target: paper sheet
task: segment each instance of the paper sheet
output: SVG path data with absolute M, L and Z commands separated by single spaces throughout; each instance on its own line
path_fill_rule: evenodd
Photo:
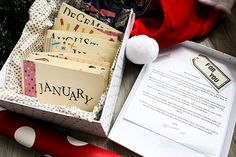
M 198 52 L 190 52 L 185 49 L 181 49 L 167 56 L 161 58 L 147 67 L 145 74 L 139 86 L 130 101 L 131 104 L 128 108 L 123 118 L 142 127 L 174 141 L 188 148 L 207 156 L 211 157 L 220 155 L 224 141 L 229 118 L 232 105 L 234 100 L 236 87 L 235 82 L 236 71 L 231 67 L 227 67 L 214 58 L 209 57 L 209 59 L 231 79 L 231 83 L 218 93 L 199 72 L 195 68 L 192 63 L 192 59 L 198 55 Z

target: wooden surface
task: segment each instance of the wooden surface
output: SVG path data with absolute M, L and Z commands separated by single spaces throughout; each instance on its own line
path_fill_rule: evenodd
M 236 57 L 236 6 L 234 6 L 232 14 L 221 21 L 208 36 L 207 38 L 197 41 L 210 47 L 214 47 L 216 49 L 234 56 Z M 118 153 L 125 156 L 130 157 L 138 157 L 138 155 L 112 142 L 105 138 L 101 138 L 78 131 L 70 130 L 56 126 L 54 127 L 59 131 L 66 133 L 79 139 L 98 146 Z M 141 68 L 142 67 L 133 64 L 129 62 L 127 62 L 123 80 L 122 83 L 116 108 L 112 124 L 115 120 L 133 84 Z M 42 156 L 37 152 L 26 148 L 20 145 L 14 141 L 5 137 L 0 134 L 0 157 L 38 157 Z M 236 157 L 236 130 L 233 137 L 229 154 L 229 157 Z M 49 124 L 44 124 L 47 125 Z

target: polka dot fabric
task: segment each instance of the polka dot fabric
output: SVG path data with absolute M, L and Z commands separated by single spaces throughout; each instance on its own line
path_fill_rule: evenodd
M 35 130 L 32 128 L 27 126 L 23 126 L 19 128 L 15 131 L 14 135 L 14 139 L 19 143 L 28 148 L 32 148 L 32 147 L 34 144 L 36 136 Z
M 55 130 L 51 128 L 43 126 L 42 124 L 34 120 L 24 116 L 13 113 L 1 107 L 0 110 L 0 133 L 10 138 L 15 139 L 19 143 L 28 148 L 32 148 L 40 152 L 46 156 L 59 157 L 67 157 L 65 156 L 74 157 L 122 157 L 117 154 L 103 149 L 78 140 L 70 136 L 59 133 Z

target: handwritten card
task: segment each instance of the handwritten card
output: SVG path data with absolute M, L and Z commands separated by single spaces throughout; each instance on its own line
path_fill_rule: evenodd
M 83 63 L 52 57 L 44 56 L 40 56 L 31 54 L 29 58 L 23 60 L 23 88 L 24 94 L 29 96 L 36 97 L 42 103 L 47 103 L 56 105 L 75 106 L 79 107 L 82 110 L 88 111 L 92 111 L 94 107 L 98 102 L 107 85 L 109 71 L 102 67 L 90 64 Z
M 86 35 L 82 33 L 81 34 L 70 32 L 61 31 L 55 30 L 48 30 L 47 33 L 45 41 L 44 51 L 49 52 L 51 51 L 52 47 L 54 47 L 62 43 L 65 44 L 66 44 L 72 48 L 74 48 L 77 46 L 86 45 L 87 47 L 96 46 L 94 47 L 99 46 L 111 48 L 118 48 L 120 44 L 120 42 L 115 42 L 107 40 L 104 40 L 92 34 L 86 34 Z
M 118 50 L 114 48 L 110 48 L 101 46 L 88 46 L 90 47 L 83 45 L 73 45 L 73 47 L 66 42 L 64 43 L 65 42 L 61 43 L 61 42 L 55 45 L 50 47 L 49 49 L 51 52 L 62 53 L 66 53 L 67 55 L 76 56 L 80 57 L 80 58 L 96 60 L 112 63 L 114 63 L 113 62 Z
M 95 37 L 97 34 L 97 37 L 111 41 L 117 42 L 118 38 L 117 36 L 108 35 L 102 31 L 100 31 L 97 29 L 88 25 L 85 25 L 81 23 L 78 23 L 77 21 L 66 18 L 55 18 L 54 24 L 53 27 L 54 30 L 62 30 L 66 31 L 75 32 L 91 34 L 96 34 Z
M 87 14 L 65 3 L 63 3 L 60 9 L 58 14 L 58 18 L 68 18 L 73 19 L 83 24 L 88 25 L 90 26 L 99 28 L 104 30 L 111 31 L 117 34 L 118 34 L 118 36 L 122 35 L 123 33 L 108 25 Z
M 45 56 L 59 58 L 67 60 L 75 61 L 77 62 L 91 64 L 104 67 L 108 68 L 110 67 L 110 63 L 109 62 L 105 62 L 101 61 L 88 58 L 84 58 L 79 56 L 78 54 L 66 53 L 49 52 L 36 52 L 32 53 L 34 55 Z

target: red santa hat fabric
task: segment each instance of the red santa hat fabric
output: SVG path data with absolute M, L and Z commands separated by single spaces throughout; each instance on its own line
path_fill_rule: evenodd
M 159 43 L 160 47 L 163 47 L 175 44 L 190 39 L 204 36 L 210 31 L 221 15 L 222 11 L 208 5 L 201 3 L 196 0 L 152 0 L 149 5 L 149 7 L 146 12 L 147 14 L 151 10 L 153 11 L 147 17 L 145 13 L 139 18 L 135 22 L 133 30 L 130 36 L 140 35 L 144 34 L 155 39 Z M 161 10 L 159 13 L 158 9 Z

